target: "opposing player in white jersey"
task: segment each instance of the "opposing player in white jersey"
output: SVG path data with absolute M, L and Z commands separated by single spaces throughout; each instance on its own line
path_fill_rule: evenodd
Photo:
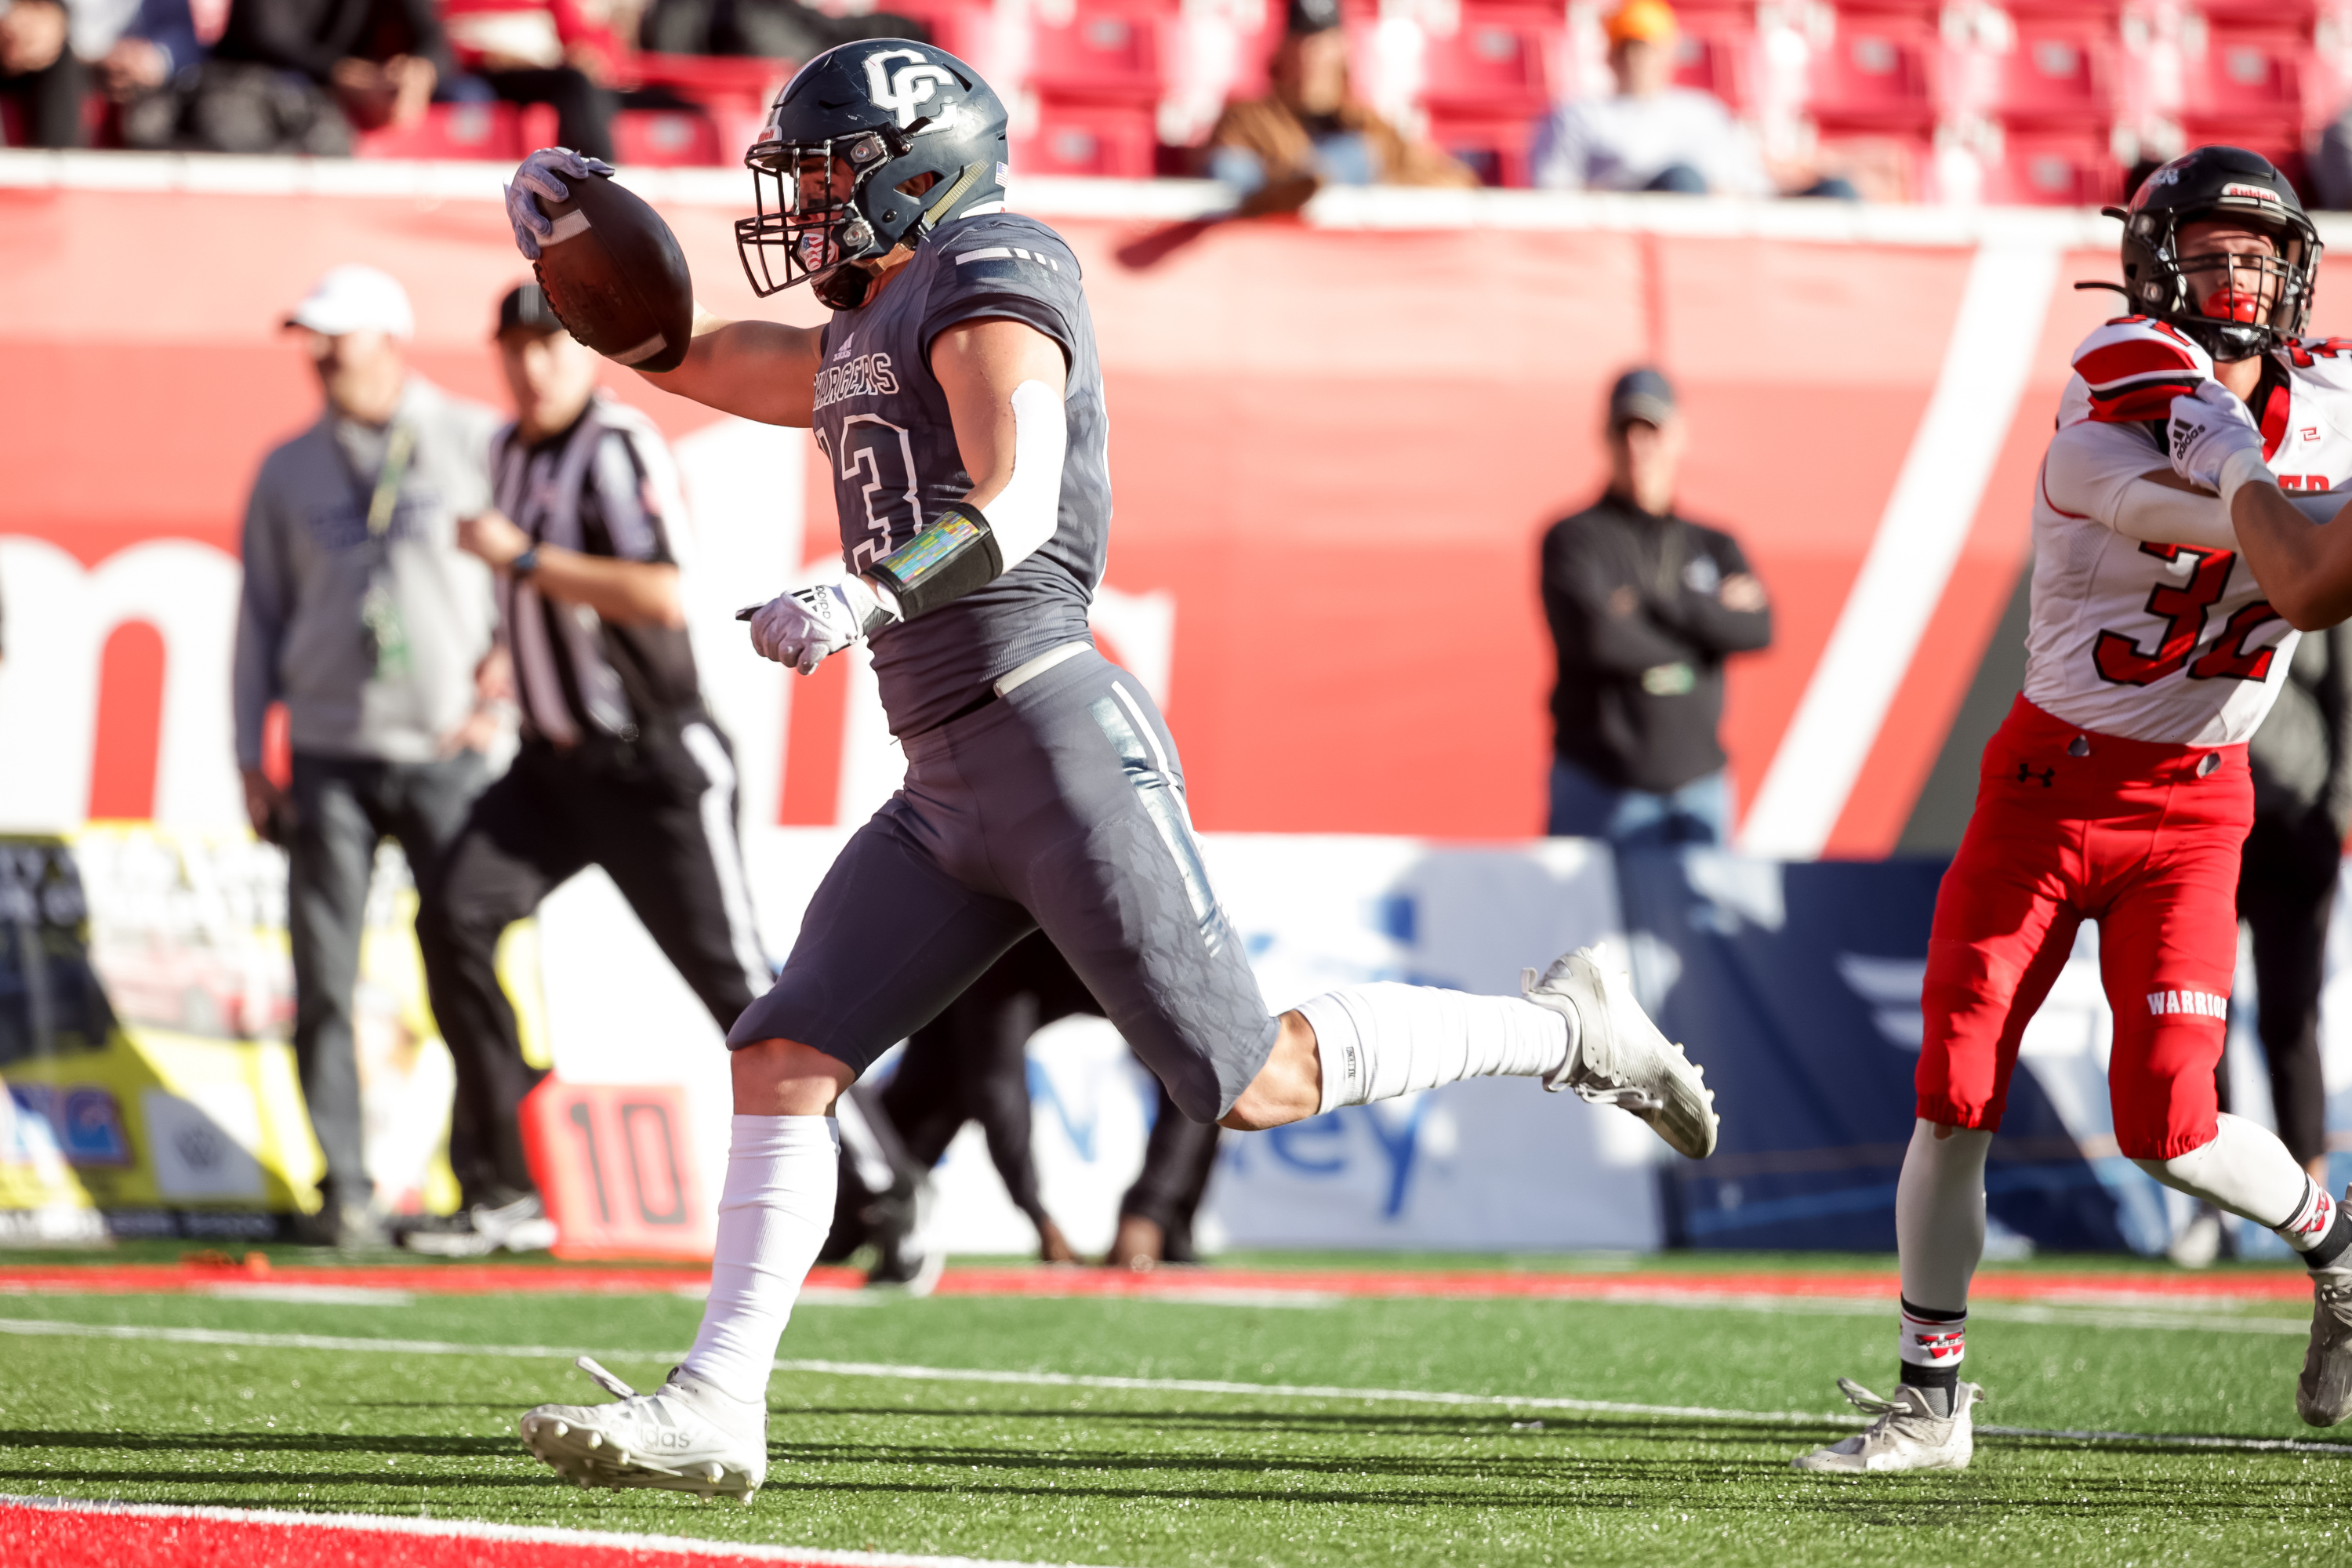
M 1968 1288 L 1984 1240 L 1984 1170 L 2024 1030 L 2068 956 L 2082 921 L 2099 922 L 2102 976 L 2116 1020 L 2109 1071 L 2116 1142 L 2156 1179 L 2278 1232 L 2310 1265 L 2319 1304 L 2296 1405 L 2306 1422 L 2331 1426 L 2352 1409 L 2352 1220 L 2259 1124 L 2218 1112 L 2215 1082 L 2237 950 L 2235 888 L 2253 801 L 2245 745 L 2284 678 L 2296 637 L 2238 555 L 2227 505 L 2175 474 L 2165 424 L 2184 393 L 2235 404 L 2283 488 L 2328 492 L 2352 484 L 2352 369 L 2330 343 L 2302 340 L 2320 247 L 2293 190 L 2264 159 L 2236 148 L 2205 147 L 2165 165 L 2147 179 L 2124 216 L 2123 291 L 2138 313 L 2106 322 L 2082 344 L 2036 489 L 2029 668 L 2022 693 L 1983 754 L 1976 811 L 1937 900 L 1923 993 L 1926 1023 L 1914 1131 L 1897 1187 L 1896 1215 L 1901 1267 L 1900 1383 L 1889 1401 L 1841 1378 L 1852 1401 L 1880 1417 L 1864 1432 L 1796 1459 L 1803 1469 L 1874 1473 L 1965 1468 L 1978 1384 L 1961 1382 Z

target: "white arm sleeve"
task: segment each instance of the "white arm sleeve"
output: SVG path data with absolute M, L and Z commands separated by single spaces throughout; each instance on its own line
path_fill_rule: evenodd
M 2051 506 L 2068 514 L 2090 518 L 2133 540 L 2231 550 L 2238 548 L 2229 514 L 2216 495 L 2177 489 L 2146 476 L 2171 472 L 2167 456 L 2127 426 L 2085 422 L 2063 427 L 2052 440 L 2042 476 L 2045 496 Z
M 1009 573 L 1051 538 L 1057 525 L 1068 426 L 1061 397 L 1042 382 L 1032 380 L 1016 385 L 1010 398 L 1015 426 L 1014 470 L 1009 482 L 983 509 L 997 546 L 1003 572 Z

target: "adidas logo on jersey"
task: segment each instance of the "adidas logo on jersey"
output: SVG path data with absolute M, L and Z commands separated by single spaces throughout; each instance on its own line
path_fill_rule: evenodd
M 2152 1016 L 2185 1015 L 2225 1019 L 2228 1015 L 2228 999 L 2226 995 L 2190 990 L 2169 990 L 2148 994 L 2147 999 Z

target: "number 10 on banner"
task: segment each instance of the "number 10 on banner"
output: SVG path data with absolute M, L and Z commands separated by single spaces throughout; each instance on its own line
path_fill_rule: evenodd
M 640 1087 L 566 1083 L 551 1076 L 530 1092 L 520 1110 L 526 1156 L 560 1233 L 557 1255 L 572 1258 L 649 1257 L 709 1258 L 712 1250 L 714 1215 L 703 1202 L 691 1157 L 690 1127 L 683 1091 L 676 1086 Z

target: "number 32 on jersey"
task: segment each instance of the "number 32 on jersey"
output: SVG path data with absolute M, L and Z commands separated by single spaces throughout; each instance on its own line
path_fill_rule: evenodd
M 2146 688 L 2185 668 L 2189 679 L 2264 680 L 2270 670 L 2276 647 L 2247 648 L 2247 638 L 2258 628 L 2280 617 L 2265 600 L 2248 602 L 2231 616 L 2209 650 L 2190 660 L 2202 637 L 2210 609 L 2224 595 L 2236 559 L 2232 552 L 2153 542 L 2139 544 L 2140 552 L 2176 567 L 2185 560 L 2191 565 L 2187 584 L 2159 583 L 2150 593 L 2145 608 L 2166 627 L 2154 653 L 2145 652 L 2135 637 L 2114 629 L 2101 631 L 2092 651 L 2100 676 L 2110 683 Z

